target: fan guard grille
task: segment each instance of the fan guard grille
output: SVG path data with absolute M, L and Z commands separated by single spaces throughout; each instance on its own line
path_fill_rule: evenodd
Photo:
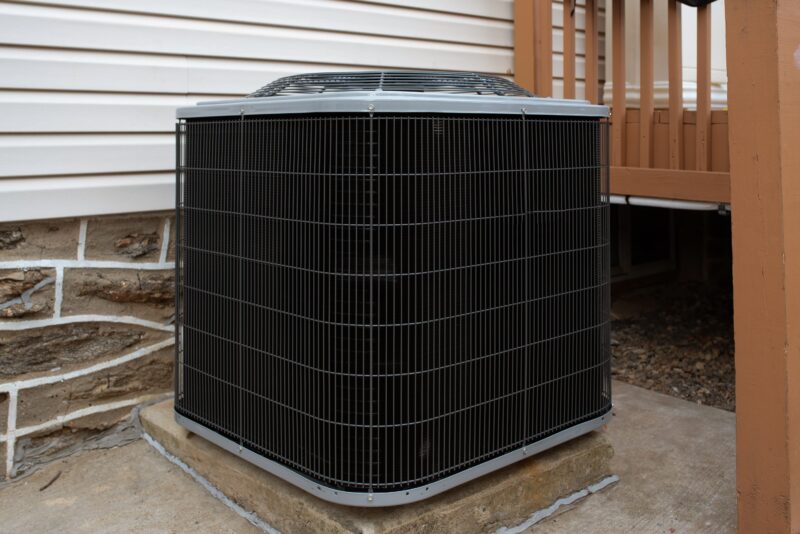
M 358 91 L 396 91 L 436 93 L 531 97 L 531 93 L 511 81 L 495 76 L 464 72 L 402 72 L 364 71 L 366 72 L 341 72 L 311 73 L 284 77 L 266 85 L 248 96 L 249 98 Z

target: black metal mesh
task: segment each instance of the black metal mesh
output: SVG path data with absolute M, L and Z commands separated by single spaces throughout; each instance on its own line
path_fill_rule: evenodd
M 469 72 L 447 72 L 368 71 L 364 72 L 342 72 L 312 73 L 283 77 L 247 96 L 258 97 L 283 96 L 297 94 L 311 94 L 354 91 L 398 91 L 511 96 L 529 97 L 533 95 L 515 83 L 500 77 Z
M 177 412 L 263 455 L 331 487 L 356 491 L 392 491 L 423 485 L 608 412 L 610 406 L 609 255 L 607 124 L 602 120 L 530 117 L 396 116 L 333 116 L 327 115 L 188 120 L 178 125 L 178 329 Z

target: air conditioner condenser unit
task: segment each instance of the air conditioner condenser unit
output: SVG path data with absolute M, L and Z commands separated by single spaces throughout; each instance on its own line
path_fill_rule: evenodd
M 389 506 L 420 500 L 595 429 L 608 421 L 611 406 L 610 363 L 608 108 L 581 101 L 536 98 L 506 79 L 469 73 L 345 72 L 283 77 L 243 99 L 198 104 L 177 110 L 177 289 L 175 414 L 180 425 L 323 499 L 351 506 Z

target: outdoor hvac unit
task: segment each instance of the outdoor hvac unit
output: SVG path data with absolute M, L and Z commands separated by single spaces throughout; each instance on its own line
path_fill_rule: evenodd
M 604 425 L 610 412 L 609 236 L 607 108 L 578 101 L 536 98 L 506 79 L 467 73 L 362 72 L 300 75 L 279 79 L 241 100 L 204 103 L 178 110 L 177 143 L 177 361 L 175 411 L 180 425 L 323 499 L 348 505 L 387 506 L 423 499 Z

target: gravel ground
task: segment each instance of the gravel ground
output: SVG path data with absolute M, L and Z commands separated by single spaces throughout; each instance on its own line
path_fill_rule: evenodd
M 697 283 L 680 283 L 652 287 L 615 298 L 612 307 L 612 373 L 616 379 L 690 401 L 731 411 L 735 410 L 734 356 L 733 346 L 732 297 L 730 288 Z

